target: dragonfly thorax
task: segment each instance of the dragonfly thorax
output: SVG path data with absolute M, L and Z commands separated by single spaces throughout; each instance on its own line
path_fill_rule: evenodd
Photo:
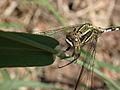
M 79 49 L 87 43 L 93 39 L 96 39 L 99 34 L 103 33 L 103 31 L 102 31 L 96 27 L 91 26 L 91 24 L 84 24 L 84 25 L 77 29 L 78 28 L 74 28 L 74 30 L 70 32 L 66 35 L 66 40 L 65 38 L 66 41 L 69 45 L 70 46 L 78 50 Z

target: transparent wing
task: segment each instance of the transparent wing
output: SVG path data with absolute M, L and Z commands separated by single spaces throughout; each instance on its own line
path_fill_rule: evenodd
M 48 30 L 44 32 L 37 32 L 37 34 L 44 35 L 46 35 L 54 38 L 57 39 L 61 38 L 66 36 L 67 33 L 72 31 L 76 28 L 78 28 L 83 24 L 78 24 L 80 25 L 73 25 L 64 27 L 60 27 Z
M 93 59 L 95 55 L 95 51 L 97 42 L 97 37 L 93 40 L 91 40 L 91 42 L 87 44 L 85 48 L 87 53 L 85 55 L 83 58 L 83 66 L 82 64 L 81 68 L 77 82 L 74 90 L 77 90 L 77 86 L 79 85 L 79 80 L 80 82 L 80 84 L 81 90 L 85 90 L 85 88 L 89 88 L 91 90 L 92 90 L 92 89 L 94 82 L 94 76 L 93 72 L 94 66 L 94 59 Z M 82 86 L 84 87 L 81 87 Z

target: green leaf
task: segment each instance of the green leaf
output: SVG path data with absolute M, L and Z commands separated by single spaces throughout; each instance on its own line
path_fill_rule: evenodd
M 8 32 L 4 32 L 0 31 L 0 67 L 12 67 L 29 66 L 43 66 L 48 65 L 53 63 L 54 59 L 53 53 L 54 54 L 58 53 L 56 52 L 58 51 L 54 50 L 57 45 L 59 44 L 58 41 L 50 37 L 46 36 L 30 34 L 24 33 Z

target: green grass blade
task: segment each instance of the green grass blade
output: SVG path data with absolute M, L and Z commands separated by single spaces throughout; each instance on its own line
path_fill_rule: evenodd
M 9 74 L 5 69 L 1 69 L 0 72 L 2 76 L 2 79 L 5 80 L 10 80 L 10 78 Z
M 0 22 L 0 28 L 12 28 L 19 29 L 23 29 L 24 27 L 25 26 L 19 23 L 11 22 Z
M 25 87 L 38 88 L 50 89 L 55 90 L 63 90 L 54 86 L 56 85 L 44 83 L 36 81 L 32 81 L 18 80 L 11 80 L 9 81 L 0 81 L 0 90 L 10 90 L 17 89 L 21 87 Z
M 49 0 L 33 0 L 34 2 L 40 5 L 46 6 L 44 7 L 48 9 L 48 11 L 50 11 L 59 23 L 63 26 L 65 26 L 64 21 L 59 14 L 48 1 Z

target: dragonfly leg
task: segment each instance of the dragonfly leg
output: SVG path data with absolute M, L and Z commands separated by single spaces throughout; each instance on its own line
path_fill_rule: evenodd
M 70 50 L 71 48 L 71 46 L 67 47 L 65 51 L 64 52 L 64 53 Z M 75 50 L 73 50 L 72 55 L 69 57 L 73 57 L 75 54 Z
M 78 54 L 75 54 L 75 49 L 73 49 L 73 52 L 72 55 L 71 55 L 72 57 Z M 79 53 L 78 53 L 79 54 Z
M 59 67 L 60 68 L 62 68 L 69 65 L 77 60 L 80 56 L 80 54 L 78 54 L 72 61 L 64 65 Z
M 79 75 L 75 86 L 74 90 L 77 90 L 77 87 L 79 83 L 79 79 L 80 80 L 84 70 L 84 65 L 83 65 L 79 73 Z
M 66 48 L 65 52 L 70 50 L 71 46 L 70 46 Z

